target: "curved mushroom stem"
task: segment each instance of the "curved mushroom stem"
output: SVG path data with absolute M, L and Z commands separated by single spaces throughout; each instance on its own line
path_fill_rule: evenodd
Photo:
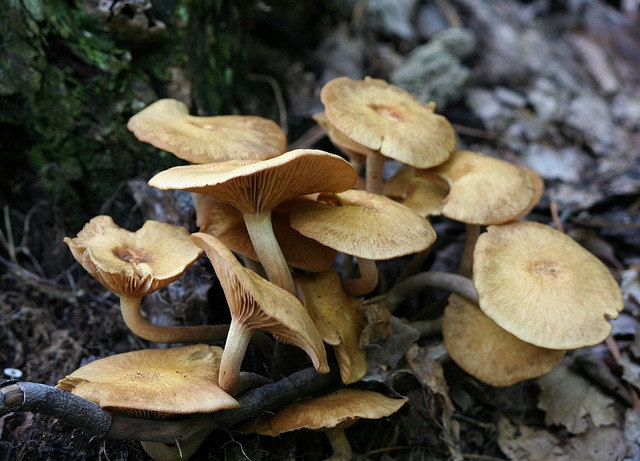
M 366 154 L 366 190 L 373 193 L 382 194 L 384 182 L 384 165 L 387 158 L 380 153 L 373 151 Z
M 291 273 L 287 262 L 278 243 L 273 230 L 271 219 L 271 211 L 254 214 L 244 213 L 244 218 L 248 233 L 260 262 L 264 268 L 270 281 L 285 289 L 295 295 L 295 287 Z
M 335 427 L 324 431 L 333 450 L 333 455 L 325 459 L 325 461 L 350 461 L 352 458 L 352 449 L 349 441 L 347 438 L 343 428 L 339 427 Z
M 149 341 L 161 343 L 193 343 L 209 341 L 221 341 L 226 337 L 228 329 L 228 325 L 204 325 L 182 326 L 164 326 L 154 324 L 142 316 L 141 309 L 141 304 L 142 298 L 128 298 L 121 295 L 120 300 L 121 311 L 125 322 L 127 326 L 133 333 L 142 338 Z
M 427 271 L 412 276 L 397 284 L 385 294 L 386 308 L 393 313 L 398 306 L 412 295 L 420 292 L 428 288 L 437 288 L 453 292 L 478 305 L 478 296 L 476 292 L 471 279 L 458 274 L 434 271 Z
M 233 396 L 239 383 L 241 365 L 251 338 L 253 331 L 234 319 L 232 319 L 229 329 L 229 331 L 221 359 L 218 385 L 226 392 Z
M 375 289 L 378 283 L 379 275 L 375 261 L 363 258 L 357 258 L 358 266 L 360 274 L 360 279 L 352 279 L 345 281 L 345 291 L 352 296 L 360 296 L 369 293 Z

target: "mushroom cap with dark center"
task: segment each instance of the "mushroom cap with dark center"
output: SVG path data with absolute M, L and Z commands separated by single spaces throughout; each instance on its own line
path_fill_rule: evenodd
M 271 159 L 261 161 L 235 160 L 212 164 L 192 165 L 174 167 L 156 174 L 149 182 L 151 186 L 163 189 L 179 189 L 213 196 L 245 213 L 258 213 L 274 209 L 279 203 L 304 195 L 319 192 L 339 192 L 349 189 L 356 183 L 357 177 L 355 170 L 347 161 L 336 155 L 313 149 L 296 149 Z
M 401 399 L 391 398 L 377 392 L 367 390 L 348 388 L 343 388 L 326 395 L 299 401 L 279 410 L 273 415 L 263 416 L 250 421 L 241 428 L 241 432 L 255 432 L 262 435 L 275 436 L 284 433 L 301 429 L 322 430 L 338 427 L 346 427 L 360 419 L 377 419 L 389 416 L 397 411 L 406 403 L 408 399 Z
M 453 293 L 449 298 L 449 305 L 445 308 L 442 329 L 445 347 L 454 362 L 471 375 L 484 383 L 494 386 L 509 386 L 524 380 L 540 376 L 546 373 L 564 357 L 566 351 L 543 348 L 523 341 L 501 328 L 481 311 L 478 306 Z
M 543 224 L 532 222 L 514 222 L 506 224 L 490 226 L 477 240 L 473 257 L 473 282 L 479 297 L 479 304 L 484 313 L 500 326 L 523 341 L 542 347 L 553 349 L 575 349 L 600 343 L 606 339 L 612 328 L 609 320 L 617 318 L 623 307 L 623 300 L 620 288 L 608 269 L 602 262 L 567 235 Z
M 57 387 L 99 404 L 102 408 L 135 414 L 157 414 L 161 415 L 203 413 L 239 407 L 239 403 L 232 397 L 217 386 L 219 367 L 222 351 L 220 347 L 198 344 L 189 346 L 164 349 L 149 349 L 122 353 L 96 360 L 78 369 L 58 382 Z
M 127 126 L 140 141 L 147 142 L 158 148 L 170 152 L 180 158 L 192 163 L 208 163 L 236 159 L 251 159 L 258 160 L 274 157 L 283 153 L 286 148 L 286 136 L 280 127 L 273 121 L 257 116 L 226 115 L 205 117 L 189 115 L 187 106 L 182 102 L 172 99 L 161 99 L 148 106 L 130 119 Z
M 353 80 L 347 77 L 340 77 L 326 83 L 321 91 L 321 99 L 325 107 L 325 113 L 328 120 L 335 128 L 351 140 L 385 156 L 419 168 L 428 168 L 440 164 L 446 160 L 457 143 L 454 130 L 445 117 L 435 114 L 433 105 L 425 105 L 416 100 L 411 94 L 382 80 L 367 77 L 363 80 Z
M 299 201 L 291 212 L 290 217 L 292 227 L 304 235 L 318 241 L 324 245 L 350 255 L 373 260 L 385 260 L 423 251 L 435 242 L 436 234 L 429 222 L 407 207 L 381 195 L 359 190 L 349 190 L 335 195 L 341 206 L 308 201 Z
M 434 168 L 416 172 L 417 177 L 435 175 L 445 180 L 449 185 L 449 190 L 443 202 L 442 214 L 452 219 L 466 223 L 483 225 L 498 224 L 518 219 L 528 212 L 536 204 L 537 190 L 533 182 L 532 171 L 501 159 L 470 151 L 454 151 L 446 162 Z
M 203 253 L 191 240 L 189 232 L 183 227 L 155 221 L 146 221 L 139 230 L 132 232 L 117 226 L 111 217 L 102 215 L 91 219 L 78 234 L 75 238 L 66 237 L 64 241 L 69 247 L 74 257 L 87 271 L 107 288 L 118 295 L 133 298 L 142 297 L 165 286 L 174 281 Z
M 192 235 L 193 241 L 205 251 L 213 266 L 222 286 L 234 321 L 253 331 L 260 330 L 271 333 L 280 341 L 300 347 L 307 353 L 318 371 L 325 372 L 329 371 L 324 345 L 316 327 L 305 308 L 295 296 L 252 271 L 242 266 L 230 250 L 218 239 L 208 234 L 199 232 Z

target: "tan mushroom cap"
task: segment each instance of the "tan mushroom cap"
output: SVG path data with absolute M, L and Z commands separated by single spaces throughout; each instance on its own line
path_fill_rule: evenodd
M 494 386 L 509 386 L 524 380 L 534 378 L 545 374 L 564 357 L 565 351 L 542 348 L 523 341 L 501 328 L 481 311 L 478 306 L 453 293 L 449 298 L 449 303 L 444 312 L 442 330 L 445 347 L 453 361 L 468 373 L 484 383 Z
M 483 225 L 498 224 L 518 219 L 526 214 L 538 202 L 534 201 L 540 191 L 539 186 L 534 185 L 532 171 L 503 160 L 472 151 L 454 151 L 448 161 L 437 167 L 428 170 L 415 172 L 418 176 L 427 175 L 436 175 L 447 181 L 450 189 L 443 203 L 442 214 L 452 219 L 466 223 Z
M 198 344 L 189 346 L 165 349 L 148 349 L 119 354 L 96 360 L 78 369 L 58 382 L 57 387 L 99 404 L 102 408 L 140 415 L 156 415 L 207 413 L 225 409 L 236 408 L 240 406 L 236 400 L 217 386 L 219 367 L 222 351 L 220 347 Z
M 385 156 L 419 168 L 428 168 L 440 164 L 446 160 L 456 145 L 456 138 L 454 130 L 446 118 L 434 113 L 434 105 L 425 105 L 419 102 L 409 93 L 382 80 L 367 77 L 363 80 L 353 80 L 347 77 L 339 77 L 325 84 L 321 92 L 321 99 L 325 107 L 325 113 L 328 120 L 335 128 L 351 140 Z
M 605 340 L 612 330 L 609 319 L 615 319 L 624 306 L 620 288 L 605 265 L 571 238 L 563 233 L 543 224 L 531 222 L 514 222 L 502 225 L 489 226 L 486 233 L 480 235 L 475 247 L 473 261 L 473 282 L 479 297 L 480 309 L 501 327 L 522 340 L 538 346 L 553 349 L 574 349 L 596 344 Z
M 350 255 L 371 260 L 385 260 L 423 251 L 435 242 L 436 235 L 430 223 L 412 210 L 384 196 L 360 190 L 349 190 L 335 195 L 343 206 L 335 206 L 311 201 L 299 202 L 295 209 L 291 211 L 290 218 L 292 227 L 308 237 L 315 239 L 324 245 Z
M 111 217 L 102 215 L 91 219 L 78 234 L 75 238 L 66 237 L 64 241 L 69 247 L 75 259 L 95 278 L 111 291 L 121 296 L 132 298 L 142 297 L 163 287 L 178 279 L 187 268 L 203 253 L 191 240 L 189 232 L 184 228 L 170 224 L 154 221 L 146 221 L 139 230 L 132 232 L 119 227 Z
M 348 156 L 352 161 L 358 164 L 363 164 L 365 160 L 366 155 L 371 152 L 371 149 L 357 143 L 346 136 L 338 130 L 330 123 L 324 112 L 313 114 L 313 118 L 327 135 L 332 143 Z
M 284 201 L 304 195 L 320 192 L 340 192 L 351 188 L 357 180 L 356 172 L 351 165 L 339 156 L 315 149 L 296 149 L 271 159 L 260 161 L 248 161 L 232 160 L 214 164 L 192 165 L 174 167 L 156 174 L 148 183 L 152 186 L 161 189 L 179 189 L 213 196 L 224 202 L 228 203 L 244 213 L 257 213 L 267 210 L 271 210 Z
M 255 261 L 259 260 L 246 227 L 242 214 L 236 209 L 210 196 L 203 196 L 196 207 L 197 217 L 197 224 L 202 232 L 210 234 L 219 239 L 234 252 Z M 272 215 L 272 223 L 275 235 L 286 260 L 292 267 L 311 272 L 321 272 L 330 268 L 336 256 L 336 250 L 327 247 L 314 240 L 304 236 L 292 228 L 290 225 L 288 212 L 277 212 Z
M 273 436 L 300 429 L 323 430 L 335 427 L 346 427 L 360 419 L 377 419 L 389 416 L 396 412 L 406 403 L 407 399 L 399 399 L 387 397 L 377 392 L 358 389 L 344 388 L 326 395 L 296 402 L 278 411 L 273 415 L 260 417 L 253 420 L 241 427 L 241 432 L 255 432 L 262 435 Z
M 343 383 L 348 384 L 358 381 L 366 374 L 367 368 L 366 355 L 364 349 L 360 347 L 360 336 L 365 324 L 364 315 L 362 311 L 363 299 L 350 296 L 343 290 L 341 278 L 335 270 L 328 270 L 324 272 L 304 277 L 297 275 L 296 280 L 302 302 L 307 309 L 317 328 L 324 342 L 333 346 L 339 366 Z
M 280 127 L 273 121 L 257 116 L 243 116 L 231 115 L 202 117 L 189 115 L 187 106 L 182 102 L 171 99 L 161 99 L 151 104 L 130 119 L 127 126 L 140 141 L 147 142 L 158 148 L 170 152 L 180 158 L 192 163 L 208 163 L 236 159 L 251 159 L 258 160 L 278 156 L 286 150 L 286 136 Z
M 294 295 L 261 277 L 254 272 L 242 266 L 230 250 L 218 239 L 208 234 L 199 232 L 192 235 L 193 241 L 205 251 L 212 264 L 224 290 L 232 316 L 232 329 L 234 324 L 241 324 L 252 331 L 261 330 L 271 333 L 280 341 L 300 347 L 309 355 L 316 370 L 324 374 L 329 370 L 324 345 L 316 327 L 305 308 Z

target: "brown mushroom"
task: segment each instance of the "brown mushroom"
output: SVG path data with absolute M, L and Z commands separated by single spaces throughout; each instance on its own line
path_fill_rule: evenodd
M 261 277 L 254 272 L 242 266 L 228 248 L 213 236 L 203 233 L 192 234 L 193 241 L 205 251 L 213 266 L 225 293 L 231 313 L 232 318 L 222 358 L 219 384 L 225 391 L 233 393 L 238 383 L 241 364 L 253 331 L 260 330 L 271 333 L 280 341 L 298 346 L 308 354 L 317 370 L 322 373 L 329 372 L 325 349 L 317 329 L 305 308 L 294 295 Z
M 259 160 L 274 157 L 284 153 L 286 146 L 286 136 L 280 127 L 273 121 L 257 116 L 246 116 L 230 115 L 203 117 L 189 115 L 187 106 L 182 102 L 172 99 L 161 99 L 148 106 L 130 118 L 127 126 L 140 141 L 149 143 L 156 147 L 167 151 L 191 163 L 208 163 L 236 159 L 248 159 Z
M 348 282 L 346 286 L 348 292 L 353 295 L 360 295 L 371 291 L 377 285 L 377 271 L 374 260 L 390 259 L 422 251 L 434 243 L 436 235 L 429 222 L 408 208 L 384 196 L 360 190 L 349 190 L 335 195 L 340 205 L 336 206 L 318 202 L 300 201 L 290 213 L 291 226 L 305 236 L 312 238 L 329 247 L 358 258 L 361 279 Z
M 332 345 L 338 362 L 343 383 L 348 384 L 359 381 L 367 372 L 367 364 L 365 351 L 360 345 L 360 336 L 365 323 L 362 308 L 363 299 L 353 297 L 344 291 L 339 274 L 334 270 L 330 269 L 321 273 L 304 276 L 297 276 L 295 280 L 299 289 L 301 301 L 307 309 L 325 343 Z
M 456 294 L 449 296 L 449 302 L 444 312 L 442 331 L 445 347 L 453 361 L 468 373 L 484 383 L 494 386 L 509 386 L 524 380 L 537 377 L 546 373 L 564 357 L 565 351 L 539 347 L 521 340 L 500 327 L 482 312 L 478 306 Z
M 505 330 L 524 341 L 542 347 L 553 349 L 574 349 L 596 344 L 605 340 L 611 331 L 610 319 L 615 319 L 624 306 L 620 288 L 608 269 L 603 263 L 567 235 L 543 224 L 532 222 L 519 221 L 500 225 L 489 226 L 486 232 L 479 236 L 474 252 L 473 282 L 479 297 L 479 305 L 483 312 Z
M 366 159 L 367 191 L 382 193 L 384 157 L 389 157 L 417 168 L 429 168 L 440 164 L 446 160 L 455 147 L 456 139 L 454 130 L 445 117 L 434 114 L 434 104 L 425 105 L 419 102 L 409 93 L 382 80 L 367 77 L 363 80 L 353 80 L 347 77 L 340 77 L 326 83 L 321 91 L 321 99 L 325 107 L 325 113 L 328 120 L 337 130 L 353 141 L 370 149 Z
M 202 253 L 201 249 L 194 245 L 187 230 L 181 227 L 155 221 L 147 221 L 137 232 L 131 232 L 116 225 L 111 217 L 102 215 L 91 219 L 78 234 L 75 238 L 66 237 L 64 241 L 69 247 L 75 259 L 95 278 L 108 289 L 119 296 L 122 315 L 129 329 L 135 334 L 146 340 L 165 343 L 186 342 L 195 342 L 224 339 L 227 327 L 222 325 L 168 326 L 155 325 L 141 315 L 141 302 L 144 296 L 148 295 L 178 279 Z
M 355 171 L 351 165 L 340 157 L 323 151 L 310 149 L 298 149 L 283 154 L 275 158 L 262 161 L 229 161 L 215 164 L 193 165 L 175 167 L 159 173 L 150 180 L 148 184 L 161 189 L 181 189 L 213 196 L 237 209 L 242 213 L 256 253 L 270 280 L 280 286 L 293 293 L 295 289 L 289 268 L 274 234 L 271 219 L 272 210 L 282 202 L 304 195 L 319 192 L 340 192 L 348 189 L 354 185 L 357 179 Z
M 282 409 L 271 415 L 264 415 L 249 421 L 240 428 L 241 433 L 255 432 L 259 434 L 274 437 L 284 433 L 302 429 L 325 432 L 333 450 L 333 455 L 329 459 L 336 461 L 350 461 L 352 457 L 352 450 L 349 442 L 344 433 L 344 429 L 362 419 L 377 419 L 389 416 L 398 411 L 408 400 L 403 398 L 398 399 L 387 397 L 377 392 L 359 389 L 343 388 L 326 395 L 296 402 Z

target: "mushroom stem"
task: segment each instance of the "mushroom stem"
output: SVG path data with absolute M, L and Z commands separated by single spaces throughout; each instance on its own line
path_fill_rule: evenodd
M 478 296 L 473 285 L 472 280 L 464 276 L 452 273 L 433 271 L 427 271 L 412 276 L 397 284 L 386 293 L 385 298 L 387 309 L 393 313 L 398 306 L 412 295 L 420 292 L 428 288 L 434 288 L 446 290 L 457 294 L 474 303 L 478 304 Z
M 190 437 L 180 439 L 176 436 L 175 444 L 167 444 L 160 442 L 156 442 L 142 441 L 141 444 L 145 452 L 155 461 L 182 461 L 189 460 L 194 453 L 195 453 L 202 443 L 209 435 L 214 428 L 212 424 L 204 427 L 202 431 Z
M 379 276 L 376 264 L 374 260 L 358 257 L 357 261 L 360 274 L 360 278 L 347 280 L 345 283 L 345 291 L 352 296 L 360 296 L 369 293 L 375 289 L 378 283 Z
M 234 318 L 230 324 L 229 331 L 222 356 L 220 366 L 219 380 L 218 385 L 229 394 L 234 395 L 234 391 L 239 383 L 241 365 L 250 341 L 253 331 L 249 328 L 239 322 Z
M 121 311 L 125 322 L 127 326 L 133 333 L 142 338 L 149 341 L 161 343 L 193 343 L 224 340 L 228 330 L 228 325 L 204 325 L 182 326 L 164 326 L 154 324 L 142 316 L 141 309 L 141 304 L 142 298 L 130 298 L 121 296 L 120 301 Z
M 348 461 L 352 459 L 352 449 L 349 441 L 347 438 L 343 428 L 340 426 L 328 429 L 325 432 L 327 438 L 333 450 L 333 455 L 325 459 L 325 461 Z
M 271 220 L 271 211 L 265 211 L 257 214 L 246 213 L 243 215 L 249 235 L 257 255 L 267 274 L 269 280 L 277 285 L 295 295 L 295 287 L 288 264 L 285 259 L 274 233 Z
M 366 190 L 373 193 L 382 194 L 384 182 L 384 165 L 387 158 L 380 153 L 373 151 L 366 154 Z
M 465 224 L 465 240 L 463 252 L 459 267 L 459 274 L 469 278 L 472 274 L 473 254 L 476 242 L 480 234 L 480 225 L 476 224 Z

